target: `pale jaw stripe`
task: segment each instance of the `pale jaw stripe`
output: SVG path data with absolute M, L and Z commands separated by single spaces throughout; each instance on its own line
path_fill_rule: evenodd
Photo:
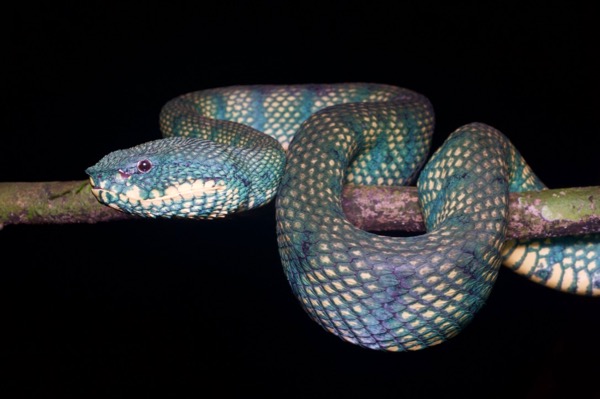
M 125 192 L 118 195 L 119 200 L 123 202 L 127 202 L 147 208 L 161 204 L 166 201 L 174 199 L 190 200 L 202 195 L 213 194 L 220 191 L 226 190 L 227 186 L 223 183 L 218 184 L 213 180 L 209 180 L 205 182 L 201 180 L 197 180 L 191 183 L 185 183 L 171 186 L 165 190 L 165 195 L 159 196 L 152 198 L 142 198 L 140 188 L 135 185 Z M 109 195 L 118 196 L 115 192 L 106 189 L 99 188 L 92 189 L 92 193 L 113 208 L 119 209 L 118 205 L 109 202 Z M 152 190 L 151 194 L 158 195 L 158 190 Z
M 184 183 L 180 185 L 173 185 L 165 190 L 165 195 L 149 199 L 143 199 L 138 196 L 136 197 L 137 192 L 132 190 L 128 190 L 127 194 L 131 199 L 139 201 L 140 205 L 145 208 L 161 204 L 166 201 L 178 198 L 185 200 L 190 200 L 202 195 L 213 194 L 227 189 L 226 184 L 216 184 L 214 180 L 210 180 L 206 182 L 197 179 L 194 183 Z

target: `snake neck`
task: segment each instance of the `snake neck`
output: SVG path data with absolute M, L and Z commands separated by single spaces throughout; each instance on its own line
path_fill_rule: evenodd
M 279 144 L 275 145 L 269 146 L 254 145 L 241 147 L 231 147 L 231 155 L 234 160 L 231 164 L 235 164 L 238 183 L 240 187 L 240 191 L 243 195 L 235 208 L 232 206 L 227 213 L 231 213 L 251 209 L 262 206 L 268 203 L 272 200 L 276 193 L 282 177 L 285 164 L 285 153 Z

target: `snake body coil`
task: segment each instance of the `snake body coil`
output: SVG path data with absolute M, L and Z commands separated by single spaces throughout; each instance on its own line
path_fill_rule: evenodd
M 453 132 L 420 172 L 428 153 L 434 124 L 433 109 L 426 98 L 410 90 L 385 85 L 356 83 L 332 85 L 264 86 L 238 86 L 190 93 L 167 102 L 161 114 L 161 129 L 166 136 L 177 136 L 110 153 L 88 171 L 95 194 L 101 202 L 123 211 L 150 217 L 215 218 L 268 203 L 276 193 L 277 238 L 284 269 L 293 291 L 308 314 L 324 328 L 347 341 L 369 348 L 394 351 L 415 350 L 437 344 L 459 333 L 483 305 L 490 292 L 502 262 L 532 280 L 563 291 L 585 295 L 600 295 L 600 235 L 537 241 L 505 241 L 508 192 L 545 188 L 507 138 L 492 127 L 478 123 L 466 125 Z M 358 229 L 345 218 L 340 201 L 343 184 L 391 185 L 412 184 L 416 178 L 428 234 L 405 238 L 380 236 Z

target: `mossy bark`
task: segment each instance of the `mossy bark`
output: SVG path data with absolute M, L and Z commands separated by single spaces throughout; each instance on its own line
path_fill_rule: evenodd
M 0 183 L 0 227 L 12 224 L 42 224 L 93 223 L 126 218 L 127 215 L 100 204 L 92 194 L 88 180 L 84 181 L 46 182 L 26 182 Z

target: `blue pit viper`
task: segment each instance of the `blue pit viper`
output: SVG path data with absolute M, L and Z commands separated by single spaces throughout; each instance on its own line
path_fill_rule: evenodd
M 378 350 L 397 351 L 416 350 L 438 344 L 458 334 L 484 304 L 495 281 L 501 263 L 539 283 L 555 289 L 581 295 L 600 295 L 600 234 L 526 241 L 506 240 L 508 191 L 540 190 L 545 188 L 507 138 L 491 126 L 473 122 L 454 131 L 426 163 L 434 127 L 434 113 L 428 98 L 414 91 L 380 83 L 325 84 L 233 86 L 193 92 L 172 99 L 162 109 L 159 124 L 165 138 L 111 153 L 87 170 L 94 195 L 103 203 L 122 211 L 146 217 L 216 218 L 264 205 L 276 197 L 276 225 L 280 256 L 287 279 L 304 310 L 326 330 L 351 343 Z M 408 185 L 416 182 L 427 230 L 425 235 L 401 238 L 377 235 L 357 228 L 347 220 L 341 207 L 342 185 Z

